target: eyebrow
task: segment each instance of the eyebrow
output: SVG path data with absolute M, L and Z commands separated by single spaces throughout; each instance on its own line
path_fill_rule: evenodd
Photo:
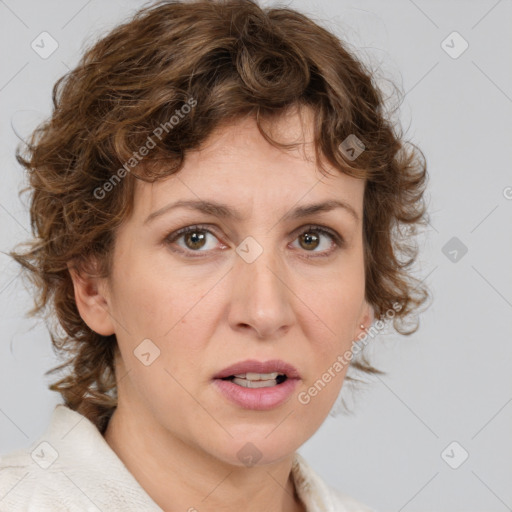
M 244 220 L 243 216 L 237 211 L 222 203 L 212 201 L 200 200 L 181 200 L 167 205 L 153 212 L 144 220 L 144 226 L 154 219 L 176 208 L 185 208 L 194 210 L 226 219 L 232 219 L 240 221 Z M 330 200 L 298 207 L 285 214 L 282 220 L 299 219 L 316 213 L 332 211 L 337 208 L 341 208 L 348 212 L 358 223 L 359 221 L 359 215 L 351 205 L 343 201 L 335 200 Z

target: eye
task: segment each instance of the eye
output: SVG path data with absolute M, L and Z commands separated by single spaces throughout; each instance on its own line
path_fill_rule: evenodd
M 177 244 L 181 249 L 176 252 L 207 252 L 209 234 L 212 238 L 216 238 L 212 231 L 200 225 L 195 225 L 193 226 L 189 226 L 172 233 L 166 237 L 165 242 L 171 244 L 183 238 L 184 245 Z M 207 250 L 202 250 L 201 251 L 205 246 Z
M 171 245 L 181 240 L 183 244 L 177 243 L 178 250 L 171 247 L 174 252 L 186 253 L 186 257 L 201 257 L 201 255 L 193 255 L 190 253 L 206 253 L 215 248 L 215 242 L 208 247 L 209 238 L 218 240 L 217 236 L 207 227 L 200 225 L 194 225 L 183 228 L 168 235 L 165 239 L 165 243 Z M 306 252 L 315 253 L 315 256 L 305 256 L 306 258 L 317 257 L 326 257 L 344 244 L 343 238 L 336 232 L 324 227 L 311 225 L 304 228 L 299 232 L 299 236 L 295 239 Z M 322 245 L 322 237 L 326 237 L 330 239 L 331 243 L 324 244 L 324 250 L 315 250 Z M 228 248 L 223 243 L 221 248 Z
M 333 231 L 324 227 L 311 225 L 302 230 L 297 239 L 298 242 L 301 248 L 304 248 L 306 252 L 315 253 L 315 256 L 306 256 L 306 258 L 317 257 L 328 257 L 331 253 L 344 244 L 344 240 L 340 235 Z M 328 246 L 323 250 L 316 251 L 315 249 L 322 246 L 322 237 L 328 237 L 332 243 L 328 244 L 323 244 Z M 334 250 L 332 248 L 334 244 Z

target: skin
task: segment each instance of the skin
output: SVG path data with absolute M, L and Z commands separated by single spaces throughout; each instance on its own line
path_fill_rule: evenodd
M 81 277 L 72 271 L 76 300 L 81 316 L 91 329 L 103 335 L 116 334 L 119 350 L 116 363 L 119 403 L 104 435 L 107 442 L 154 501 L 165 511 L 245 511 L 294 512 L 306 510 L 294 492 L 291 468 L 295 450 L 314 434 L 328 415 L 340 391 L 347 367 L 305 406 L 296 397 L 315 383 L 354 340 L 371 323 L 373 313 L 364 296 L 365 286 L 362 225 L 364 182 L 326 166 L 333 176 L 322 176 L 314 161 L 311 111 L 293 109 L 266 129 L 281 142 L 302 142 L 297 150 L 282 151 L 267 143 L 250 117 L 219 126 L 199 151 L 189 153 L 180 173 L 154 183 L 137 182 L 132 216 L 124 221 L 116 236 L 112 272 L 108 278 Z M 228 401 L 212 383 L 213 376 L 228 365 L 247 359 L 283 359 L 298 368 L 302 378 L 289 401 L 270 411 L 245 410 Z M 242 213 L 244 220 L 233 220 L 185 209 L 172 210 L 144 224 L 149 214 L 179 199 L 200 199 L 223 202 Z M 296 207 L 332 199 L 343 200 L 355 210 L 358 220 L 341 208 L 293 220 L 281 220 L 285 214 Z M 170 243 L 166 238 L 178 229 L 199 224 L 211 230 L 202 244 L 186 235 Z M 258 258 L 250 264 L 238 255 L 235 248 L 249 235 L 264 249 Z M 161 351 L 158 357 L 146 367 L 133 352 L 147 338 Z M 236 453 L 250 441 L 262 455 L 253 467 L 244 466 Z M 346 240 L 341 248 L 327 235 L 307 228 L 310 223 L 332 229 Z M 300 239 L 305 232 L 320 237 L 309 245 Z

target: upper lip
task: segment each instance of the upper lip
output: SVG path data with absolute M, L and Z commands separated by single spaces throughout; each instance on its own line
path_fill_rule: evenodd
M 239 374 L 250 373 L 270 373 L 277 372 L 285 375 L 289 378 L 301 378 L 296 368 L 292 365 L 282 360 L 275 359 L 266 361 L 248 360 L 238 362 L 227 367 L 222 370 L 214 376 L 214 379 L 220 379 Z

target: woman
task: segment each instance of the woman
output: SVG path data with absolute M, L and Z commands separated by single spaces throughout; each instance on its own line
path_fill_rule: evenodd
M 63 330 L 51 329 L 53 344 L 69 359 L 55 370 L 67 369 L 67 375 L 49 387 L 63 396 L 44 435 L 29 448 L 4 456 L 0 466 L 0 505 L 9 510 L 133 510 L 200 511 L 235 510 L 280 512 L 361 511 L 371 509 L 324 483 L 296 450 L 317 431 L 336 401 L 349 366 L 365 373 L 378 371 L 366 361 L 355 357 L 369 330 L 391 318 L 398 331 L 408 335 L 405 323 L 426 300 L 427 290 L 407 273 L 417 253 L 409 238 L 423 218 L 426 169 L 419 150 L 408 148 L 385 115 L 382 95 L 372 82 L 372 76 L 335 36 L 298 12 L 287 8 L 263 9 L 251 1 L 160 2 L 143 9 L 88 50 L 77 67 L 55 85 L 53 115 L 35 131 L 28 149 L 17 157 L 29 172 L 32 220 L 36 237 L 27 251 L 11 254 L 29 273 L 37 289 L 34 314 L 46 309 Z

